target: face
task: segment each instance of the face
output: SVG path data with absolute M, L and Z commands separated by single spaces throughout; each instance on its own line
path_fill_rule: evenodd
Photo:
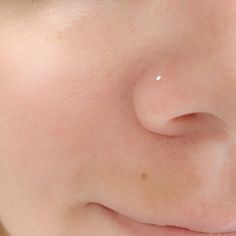
M 47 0 L 3 0 L 0 4 L 0 216 L 3 230 L 12 236 L 76 236 L 80 235 L 131 236 L 194 235 L 188 231 L 161 226 L 173 226 L 186 228 L 199 232 L 217 233 L 236 231 L 236 149 L 235 145 L 236 125 L 236 71 L 235 67 L 236 53 L 236 6 L 233 0 L 218 1 L 208 0 L 193 1 L 149 0 L 126 1 L 66 0 L 55 1 Z

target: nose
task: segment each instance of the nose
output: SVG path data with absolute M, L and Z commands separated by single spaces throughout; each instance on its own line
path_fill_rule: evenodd
M 148 73 L 136 83 L 133 95 L 136 114 L 138 119 L 144 127 L 150 131 L 170 136 L 197 135 L 224 133 L 234 137 L 236 133 L 236 70 L 230 74 L 225 72 L 225 70 L 216 65 L 212 65 L 212 72 L 200 63 L 194 64 L 192 68 L 183 61 L 174 66 L 169 64 L 165 71 L 158 71 L 155 73 Z M 162 80 L 155 80 L 157 72 L 161 73 Z M 178 65 L 178 70 L 174 68 Z
M 236 69 L 235 65 L 236 57 L 236 27 L 234 27 L 234 35 L 229 38 L 228 29 L 211 38 L 208 33 L 203 34 L 210 39 L 206 45 L 196 42 L 195 34 L 187 43 L 193 45 L 190 47 L 180 47 L 175 49 L 174 52 L 165 55 L 165 59 L 158 57 L 137 80 L 135 86 L 133 96 L 134 106 L 138 119 L 144 127 L 150 131 L 164 135 L 173 136 L 185 136 L 223 133 L 234 137 L 236 134 Z

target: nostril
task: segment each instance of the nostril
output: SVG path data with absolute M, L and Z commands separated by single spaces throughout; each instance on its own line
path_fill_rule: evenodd
M 194 113 L 190 113 L 173 117 L 166 123 L 166 129 L 172 130 L 173 133 L 176 133 L 184 135 L 185 134 L 213 134 L 220 133 L 218 134 L 225 132 L 226 129 L 225 124 L 220 118 L 212 114 L 203 112 L 196 112 Z
M 200 118 L 204 115 L 200 113 L 190 113 L 188 114 L 182 115 L 174 118 L 169 121 L 178 121 L 176 122 L 181 121 L 196 121 L 200 119 L 202 119 Z

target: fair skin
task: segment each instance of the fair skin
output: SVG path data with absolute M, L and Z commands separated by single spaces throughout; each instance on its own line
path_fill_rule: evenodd
M 168 225 L 188 228 L 194 231 L 212 233 L 236 231 L 236 151 L 235 147 L 236 125 L 236 66 L 236 3 L 232 0 L 215 1 L 211 0 L 115 0 L 1 0 L 0 5 L 0 204 L 0 219 L 4 236 L 73 236 L 84 235 L 131 236 L 133 231 L 117 220 L 116 211 L 125 220 L 147 225 L 142 236 L 153 227 Z M 151 235 L 162 236 L 162 232 L 157 230 Z M 160 81 L 154 80 L 157 75 L 163 76 Z

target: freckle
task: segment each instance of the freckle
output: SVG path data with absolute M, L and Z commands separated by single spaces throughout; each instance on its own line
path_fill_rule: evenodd
M 143 172 L 141 175 L 142 182 L 143 180 L 144 182 L 147 178 L 148 177 L 146 173 Z

